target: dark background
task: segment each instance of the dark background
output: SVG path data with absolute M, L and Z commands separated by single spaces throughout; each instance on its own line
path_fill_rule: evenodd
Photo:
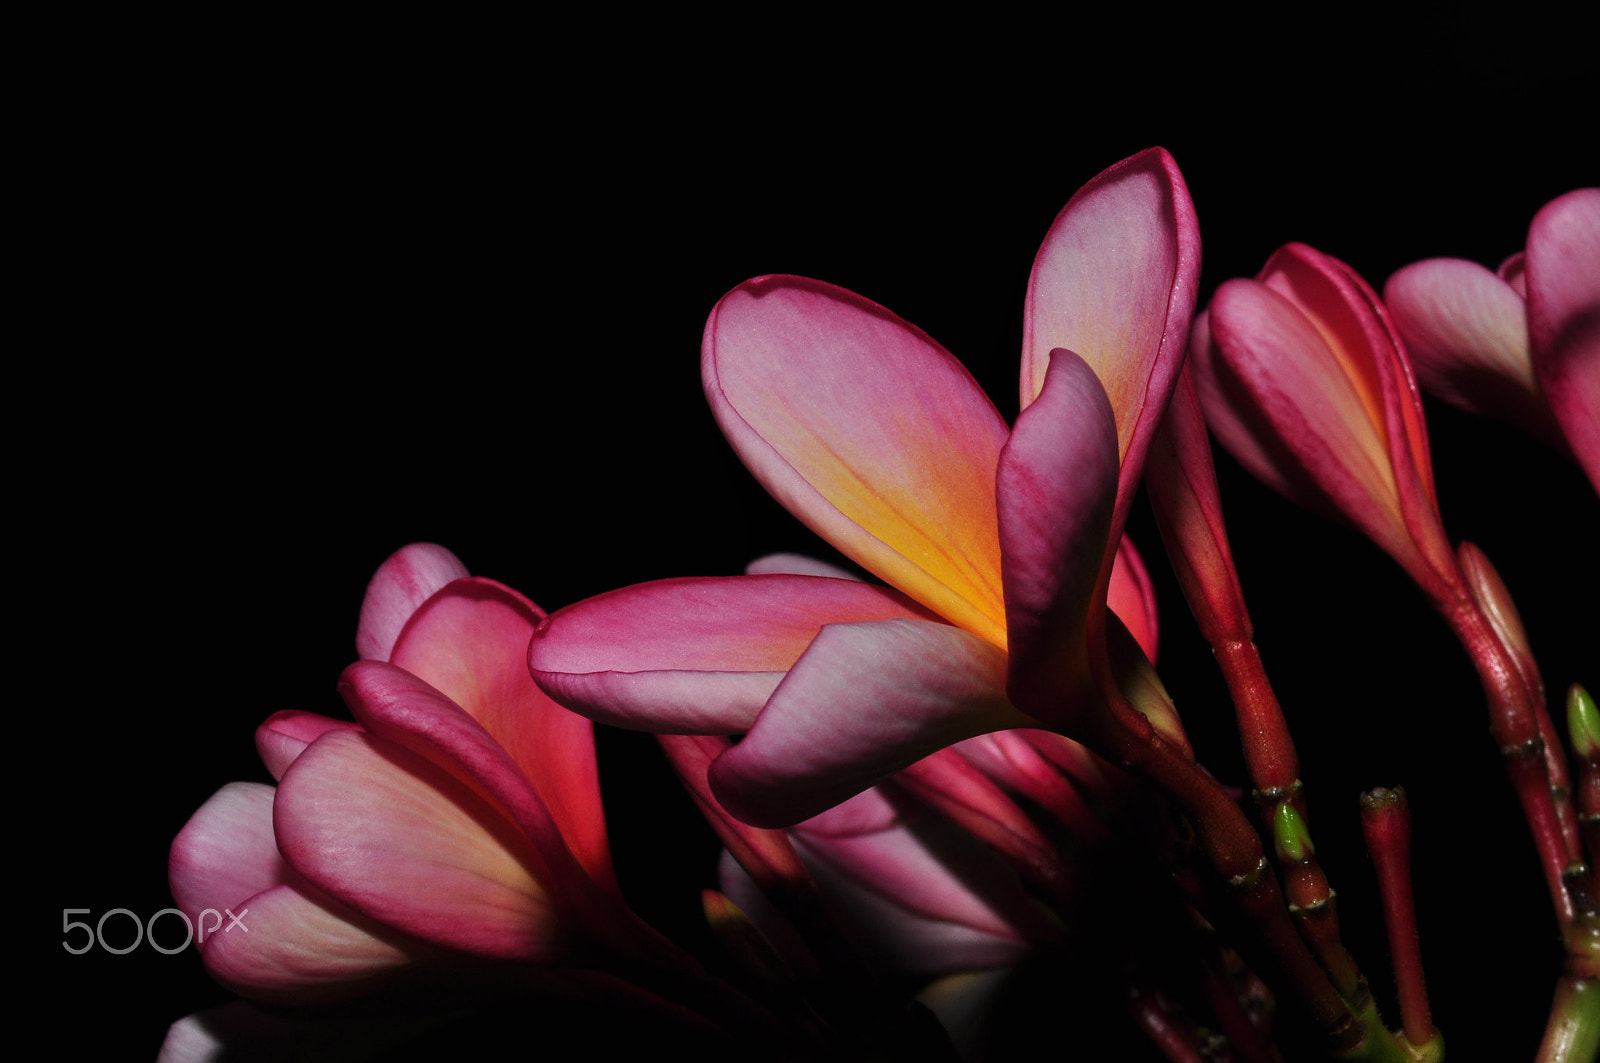
M 922 327 L 966 362 L 1008 419 L 1014 416 L 1023 291 L 1037 243 L 1072 192 L 1105 166 L 1155 143 L 1172 150 L 1188 180 L 1204 239 L 1203 296 L 1295 239 L 1343 258 L 1376 286 L 1410 260 L 1448 254 L 1493 264 L 1520 247 L 1539 205 L 1598 177 L 1576 33 L 1529 8 L 1494 18 L 1437 10 L 1287 23 L 1132 15 L 1114 21 L 876 26 L 821 10 L 697 24 L 108 26 L 75 36 L 40 91 L 36 251 L 22 311 L 44 324 L 23 347 L 47 383 L 13 390 L 14 417 L 44 416 L 14 442 L 31 605 L 16 668 L 30 674 L 15 759 L 21 867 L 45 869 L 27 920 L 54 1036 L 81 1058 L 152 1058 L 170 1021 L 229 998 L 187 953 L 65 954 L 56 909 L 129 909 L 145 918 L 167 905 L 165 847 L 193 810 L 230 779 L 269 780 L 252 751 L 253 728 L 282 707 L 344 715 L 333 682 L 348 661 L 365 580 L 394 548 L 429 539 L 550 608 L 654 577 L 731 573 L 774 549 L 829 554 L 748 478 L 714 427 L 698 387 L 699 330 L 716 298 L 749 275 L 808 274 L 857 290 Z M 1356 799 L 1362 788 L 1405 784 L 1414 808 L 1422 944 L 1437 1018 L 1457 1059 L 1532 1057 L 1561 955 L 1534 854 L 1499 766 L 1471 665 L 1397 567 L 1358 537 L 1284 504 L 1219 456 L 1232 542 L 1264 655 L 1301 746 L 1319 850 L 1338 890 L 1350 941 L 1393 1024 L 1398 1021 Z M 1553 696 L 1577 679 L 1598 686 L 1594 494 L 1577 470 L 1510 428 L 1473 420 L 1428 402 L 1445 528 L 1484 547 L 1516 595 Z M 643 738 L 603 731 L 599 751 L 617 861 L 634 907 L 669 932 L 698 943 L 698 889 L 714 882 L 715 848 Z M 1220 683 L 1176 590 L 1143 503 L 1129 526 L 1159 583 L 1163 674 L 1210 768 L 1229 783 L 1244 779 Z M 1102 1016 L 1102 1028 L 1064 1019 L 1064 1044 L 1126 1032 Z

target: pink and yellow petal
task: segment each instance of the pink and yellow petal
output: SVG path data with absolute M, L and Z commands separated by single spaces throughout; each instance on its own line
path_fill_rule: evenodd
M 1030 279 L 1025 309 L 1021 393 L 1025 409 L 1043 389 L 1046 369 L 1056 349 L 1070 349 L 1089 364 L 1100 381 L 1115 412 L 1119 461 L 1130 470 L 1120 491 L 1131 498 L 1149 436 L 1153 432 L 1182 361 L 1195 305 L 1200 258 L 1198 222 L 1184 180 L 1169 153 L 1154 147 L 1109 168 L 1080 189 L 1061 212 L 1041 246 Z
M 464 710 L 506 751 L 547 807 L 567 845 L 598 882 L 613 880 L 594 753 L 592 723 L 553 702 L 534 682 L 527 668 L 527 647 L 544 614 L 533 603 L 501 583 L 481 578 L 457 579 L 418 608 L 395 643 L 390 662 L 424 680 Z
M 726 295 L 712 312 L 704 334 L 702 370 L 706 394 L 720 426 L 741 458 L 774 497 L 851 559 L 947 619 L 1003 647 L 1005 635 L 994 505 L 994 470 L 1008 431 L 1001 417 L 962 365 L 924 333 L 874 303 L 843 289 L 805 278 L 774 276 L 750 280 Z
M 536 864 L 527 838 L 490 802 L 431 761 L 365 732 L 345 731 L 326 734 L 295 760 L 279 789 L 275 819 L 278 846 L 295 868 L 328 894 L 368 917 L 419 939 L 470 953 L 504 959 L 551 960 L 565 952 L 567 931 L 532 867 Z

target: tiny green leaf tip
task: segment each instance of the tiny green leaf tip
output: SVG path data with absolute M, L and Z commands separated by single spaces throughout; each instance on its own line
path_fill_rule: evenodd
M 1287 800 L 1278 804 L 1274 814 L 1273 830 L 1276 849 L 1281 862 L 1303 863 L 1315 851 L 1306 824 L 1297 810 Z
M 1586 761 L 1600 756 L 1600 708 L 1585 688 L 1578 684 L 1573 684 L 1569 690 L 1567 702 L 1569 732 L 1575 754 Z

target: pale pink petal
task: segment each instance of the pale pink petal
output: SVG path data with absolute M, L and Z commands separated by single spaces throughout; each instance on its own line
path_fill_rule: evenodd
M 1193 367 L 1193 379 L 1207 425 L 1226 450 L 1257 479 L 1298 504 L 1332 519 L 1340 517 L 1326 496 L 1305 484 L 1296 469 L 1293 455 L 1273 438 L 1269 427 L 1262 422 L 1249 395 L 1221 359 L 1212 333 L 1209 307 L 1197 315 L 1191 335 L 1189 366 Z
M 555 704 L 534 682 L 527 666 L 527 649 L 536 627 L 544 618 L 542 610 L 515 591 L 493 580 L 467 577 L 453 582 L 418 608 L 395 643 L 390 662 L 424 680 L 464 710 L 506 751 L 549 811 L 568 847 L 597 882 L 614 883 L 596 766 L 591 721 Z
M 491 803 L 432 762 L 362 731 L 335 731 L 314 742 L 292 765 L 279 788 L 275 818 L 278 845 L 292 865 L 319 887 L 362 914 L 422 940 L 481 955 L 509 959 L 552 959 L 566 952 L 567 930 L 531 868 L 539 864 L 526 837 Z
M 275 779 L 281 779 L 284 772 L 297 756 L 313 741 L 328 730 L 343 728 L 354 728 L 355 724 L 297 710 L 285 710 L 274 714 L 258 727 L 255 737 L 257 750 L 263 762 Z
M 228 923 L 209 940 L 203 955 L 208 973 L 225 987 L 251 998 L 276 1003 L 314 1003 L 345 999 L 366 993 L 411 965 L 418 954 L 416 946 L 362 919 L 352 917 L 340 907 L 288 885 L 280 885 L 246 899 L 233 909 L 240 924 Z
M 1596 488 L 1600 492 L 1600 189 L 1588 188 L 1566 194 L 1542 208 L 1530 227 L 1526 263 L 1528 318 L 1534 367 L 1550 407 L 1573 452 Z
M 775 276 L 748 281 L 722 298 L 704 329 L 702 368 L 705 390 L 717 421 L 744 462 L 774 497 L 849 558 L 947 619 L 1000 645 L 1005 641 L 994 501 L 994 469 L 1008 432 L 1002 418 L 962 365 L 924 333 L 874 303 L 837 287 L 804 278 Z
M 1005 656 L 995 645 L 953 626 L 925 620 L 893 619 L 825 626 L 774 693 L 746 738 L 713 764 L 710 774 L 714 794 L 733 815 L 758 826 L 783 826 L 817 814 L 939 748 L 986 731 L 1035 723 L 1005 700 Z
M 178 907 L 196 924 L 207 908 L 219 913 L 260 892 L 290 880 L 293 874 L 280 856 L 273 833 L 274 788 L 265 784 L 238 782 L 227 784 L 195 812 L 174 840 L 169 853 L 169 884 Z M 206 948 L 207 941 L 202 937 L 199 947 Z
M 1182 175 L 1167 151 L 1154 147 L 1108 168 L 1078 191 L 1057 218 L 1040 249 L 1030 277 L 1025 311 L 1021 389 L 1025 409 L 1044 387 L 1046 368 L 1056 349 L 1069 349 L 1087 362 L 1101 382 L 1115 413 L 1118 454 L 1123 470 L 1120 510 L 1132 501 L 1148 440 L 1160 419 L 1184 355 L 1194 311 L 1200 259 L 1199 225 Z
M 555 699 L 604 723 L 656 732 L 684 734 L 729 734 L 747 731 L 784 675 L 825 624 L 931 615 L 893 590 L 856 581 L 800 575 L 771 575 L 664 580 L 616 590 L 559 610 L 541 625 L 528 649 L 528 665 L 539 685 Z
M 1023 412 L 1001 456 L 997 489 L 1010 652 L 1008 686 L 1012 700 L 1026 712 L 1054 723 L 1069 723 L 1094 702 L 1088 668 L 1088 639 L 1102 567 L 1111 568 L 1110 529 L 1119 476 L 1114 415 L 1094 371 L 1071 351 L 1054 352 L 1038 399 Z
M 1463 260 L 1442 258 L 1413 263 L 1388 278 L 1383 295 L 1422 388 L 1446 402 L 1475 414 L 1509 421 L 1565 449 L 1532 369 L 1524 300 L 1505 281 L 1480 265 Z
M 406 622 L 418 606 L 437 591 L 454 580 L 469 575 L 468 571 L 455 555 L 443 547 L 429 543 L 415 543 L 402 548 L 385 560 L 369 583 L 361 609 L 356 642 L 359 658 L 388 660 L 395 640 Z
M 841 568 L 820 560 L 803 555 L 790 553 L 777 553 L 758 558 L 747 565 L 744 573 L 748 575 L 782 574 L 807 575 L 860 581 L 860 577 Z
M 1153 584 L 1141 556 L 1130 539 L 1125 534 L 1120 540 L 1108 587 L 1107 604 L 1135 636 L 1150 661 L 1155 662 L 1159 641 L 1159 622 Z

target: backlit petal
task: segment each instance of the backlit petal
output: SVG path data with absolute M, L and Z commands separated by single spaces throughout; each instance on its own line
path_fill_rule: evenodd
M 595 761 L 591 721 L 559 706 L 535 685 L 526 665 L 527 646 L 544 614 L 532 602 L 500 583 L 479 577 L 454 581 L 418 608 L 395 643 L 390 662 L 424 680 L 466 711 L 514 761 L 554 819 L 564 841 L 598 883 L 613 880 Z
M 994 501 L 994 470 L 1008 431 L 999 414 L 962 365 L 920 330 L 860 296 L 818 281 L 775 275 L 748 281 L 725 296 L 712 312 L 704 334 L 702 370 L 706 394 L 720 426 L 744 462 L 775 498 L 852 560 L 947 619 L 1002 646 L 1005 640 Z
M 1559 438 L 1534 374 L 1530 357 L 1525 302 L 1505 281 L 1480 265 L 1465 260 L 1439 258 L 1411 264 L 1388 278 L 1383 295 L 1408 352 L 1419 383 L 1430 393 L 1466 411 L 1510 421 L 1547 438 Z
M 1186 185 L 1172 157 L 1161 148 L 1152 148 L 1110 167 L 1079 190 L 1061 212 L 1042 244 L 1031 273 L 1025 310 L 1021 394 L 1025 409 L 1044 386 L 1046 368 L 1056 349 L 1070 349 L 1089 364 L 1100 381 L 1115 412 L 1119 459 L 1128 470 L 1120 491 L 1131 499 L 1149 437 L 1159 420 L 1184 355 L 1195 305 L 1200 258 L 1199 229 Z
M 1109 571 L 1108 540 L 1119 475 L 1114 415 L 1094 371 L 1071 351 L 1054 352 L 1040 396 L 1021 415 L 1001 458 L 997 486 L 1010 649 L 1008 689 L 1017 705 L 1035 716 L 1062 723 L 1089 704 L 1087 641 L 1096 589 L 1103 566 Z
M 444 547 L 429 543 L 416 543 L 404 547 L 386 559 L 370 581 L 362 604 L 356 641 L 359 658 L 388 660 L 394 643 L 405 623 L 422 602 L 453 580 L 467 576 L 469 572 L 456 556 Z
M 636 729 L 675 734 L 733 734 L 748 730 L 777 685 L 825 624 L 932 615 L 893 590 L 856 581 L 800 575 L 770 575 L 663 580 L 616 590 L 559 610 L 541 625 L 528 650 L 529 666 L 540 685 L 557 700 L 602 722 Z
M 927 620 L 895 619 L 825 626 L 774 693 L 747 736 L 712 765 L 710 776 L 714 793 L 727 809 L 746 821 L 761 826 L 784 826 L 817 814 L 939 748 L 986 731 L 1035 723 L 1011 705 L 1004 694 L 1005 655 L 992 644 L 955 627 Z
M 535 863 L 528 840 L 488 801 L 432 762 L 364 731 L 340 731 L 327 734 L 306 750 L 289 769 L 279 789 L 275 819 L 279 846 L 294 867 L 327 893 L 369 917 L 421 939 L 473 953 L 509 959 L 551 959 L 562 953 L 563 929 L 546 891 L 530 869 Z
M 1528 321 L 1534 366 L 1548 403 L 1572 450 L 1596 488 L 1600 492 L 1600 189 L 1588 188 L 1563 195 L 1540 210 L 1530 229 L 1526 258 Z

